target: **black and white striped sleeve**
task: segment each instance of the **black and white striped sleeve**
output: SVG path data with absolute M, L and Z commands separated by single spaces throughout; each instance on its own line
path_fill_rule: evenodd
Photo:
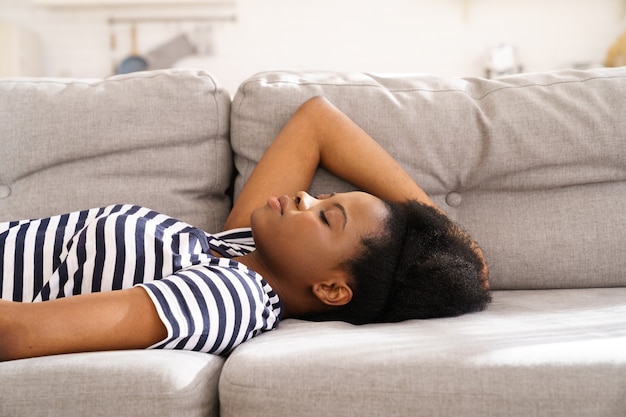
M 162 321 L 167 329 L 168 335 L 166 339 L 156 344 L 151 348 L 179 349 L 191 350 L 224 355 L 245 341 L 263 332 L 274 329 L 278 324 L 280 312 L 280 304 L 273 291 L 260 276 L 243 265 L 228 259 L 216 259 L 209 265 L 195 265 L 157 281 L 141 284 L 150 296 Z

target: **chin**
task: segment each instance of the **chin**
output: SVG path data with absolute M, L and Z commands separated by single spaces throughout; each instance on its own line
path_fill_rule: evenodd
M 271 232 L 272 228 L 267 223 L 263 214 L 263 207 L 262 207 L 253 211 L 250 217 L 250 226 L 255 244 L 258 248 L 259 243 L 263 244 L 263 237 L 267 232 Z

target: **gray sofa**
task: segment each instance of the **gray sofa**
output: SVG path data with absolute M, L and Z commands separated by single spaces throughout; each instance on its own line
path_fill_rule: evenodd
M 0 416 L 8 416 L 394 416 L 625 416 L 626 406 L 626 68 L 525 74 L 493 80 L 410 75 L 309 72 L 272 72 L 255 75 L 242 84 L 232 99 L 207 72 L 188 70 L 169 70 L 130 74 L 102 80 L 54 79 L 0 79 L 0 221 L 44 216 L 115 203 L 133 203 L 151 207 L 213 232 L 219 230 L 231 204 L 265 148 L 300 103 L 315 95 L 325 95 L 381 143 L 452 218 L 460 222 L 482 246 L 491 268 L 493 302 L 486 311 L 456 318 L 361 326 L 286 320 L 274 331 L 244 343 L 226 359 L 201 353 L 174 351 L 135 351 L 71 354 L 0 363 Z M 310 192 L 341 191 L 352 188 L 320 170 Z

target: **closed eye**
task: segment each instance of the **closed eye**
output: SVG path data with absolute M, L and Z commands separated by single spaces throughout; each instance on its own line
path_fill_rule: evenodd
M 320 211 L 320 218 L 322 222 L 328 226 L 330 226 L 330 223 L 329 223 L 324 211 Z

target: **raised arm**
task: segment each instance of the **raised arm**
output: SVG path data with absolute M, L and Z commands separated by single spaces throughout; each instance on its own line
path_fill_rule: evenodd
M 334 175 L 347 181 L 355 186 L 380 198 L 393 201 L 413 199 L 435 207 L 435 204 L 409 175 L 377 142 L 355 123 L 327 100 L 320 97 L 315 97 L 302 104 L 266 151 L 245 185 L 225 225 L 225 229 L 248 226 L 250 213 L 255 209 L 263 205 L 268 197 L 285 194 L 292 195 L 299 191 L 308 189 L 318 166 L 322 166 Z

